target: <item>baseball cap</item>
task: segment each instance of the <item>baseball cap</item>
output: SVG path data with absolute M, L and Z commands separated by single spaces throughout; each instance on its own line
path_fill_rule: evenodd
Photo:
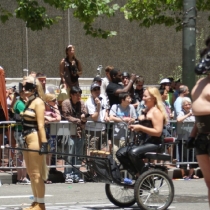
M 92 83 L 94 84 L 91 84 L 90 90 L 92 91 L 93 89 L 97 87 L 98 88 L 100 88 L 100 85 L 96 83 Z
M 95 78 L 94 76 L 93 82 L 100 81 L 102 81 L 102 78 L 100 76 L 96 76 Z
M 161 80 L 160 84 L 169 83 L 171 83 L 171 81 L 167 78 L 165 78 Z

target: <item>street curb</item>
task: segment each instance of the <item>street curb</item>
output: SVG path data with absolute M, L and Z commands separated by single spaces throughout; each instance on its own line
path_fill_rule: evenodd
M 12 175 L 11 172 L 3 172 L 5 173 L 0 173 L 0 180 L 2 184 L 16 184 L 17 180 L 17 172 L 14 172 Z M 64 183 L 65 181 L 65 179 L 62 172 L 58 172 L 54 174 L 49 174 L 49 176 L 48 180 L 52 181 L 52 183 Z M 168 173 L 169 177 L 172 179 L 180 179 L 182 178 L 181 171 L 179 168 L 175 168 L 169 168 Z M 203 178 L 202 172 L 201 171 L 199 167 L 193 170 L 195 170 L 195 176 L 196 174 L 199 178 Z

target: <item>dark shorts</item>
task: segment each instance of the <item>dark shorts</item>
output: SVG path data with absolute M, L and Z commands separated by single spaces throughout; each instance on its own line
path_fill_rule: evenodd
M 210 157 L 210 134 L 199 134 L 196 139 L 195 143 L 196 155 L 209 155 Z

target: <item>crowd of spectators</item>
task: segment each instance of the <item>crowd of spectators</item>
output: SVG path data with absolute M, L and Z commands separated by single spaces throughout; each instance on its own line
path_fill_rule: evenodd
M 112 153 L 117 162 L 116 153 L 118 149 L 126 145 L 126 138 L 128 134 L 128 126 L 139 120 L 141 115 L 145 113 L 146 107 L 143 97 L 145 88 L 144 84 L 145 82 L 143 76 L 138 76 L 131 72 L 124 72 L 112 66 L 105 67 L 105 79 L 98 76 L 94 77 L 90 89 L 90 96 L 85 102 L 81 100 L 82 92 L 80 87 L 78 78 L 82 75 L 82 69 L 80 61 L 76 58 L 74 52 L 75 48 L 72 44 L 66 47 L 66 57 L 61 60 L 60 65 L 61 91 L 64 96 L 58 98 L 55 94 L 54 90 L 46 87 L 46 75 L 42 73 L 31 72 L 31 75 L 39 80 L 46 95 L 45 106 L 46 109 L 45 114 L 46 132 L 51 151 L 55 151 L 55 146 L 56 136 L 51 136 L 49 122 L 58 122 L 62 119 L 67 120 L 76 125 L 76 132 L 65 139 L 64 152 L 71 154 L 83 155 L 88 153 L 90 149 L 99 150 L 106 148 Z M 163 129 L 163 137 L 174 136 L 174 128 L 170 125 L 170 120 L 175 120 L 179 123 L 187 121 L 195 121 L 191 108 L 191 102 L 188 97 L 189 91 L 188 87 L 180 82 L 180 79 L 175 80 L 170 77 L 161 80 L 156 86 L 159 90 L 162 101 L 168 120 Z M 10 119 L 18 120 L 16 113 L 19 116 L 24 109 L 25 98 L 13 87 L 6 90 L 6 101 Z M 64 172 L 65 180 L 66 183 L 78 182 L 82 183 L 84 182 L 78 171 L 67 167 Z M 20 124 L 13 131 L 14 138 L 11 142 L 13 146 L 20 146 L 21 142 L 18 141 L 22 128 Z M 65 164 L 79 165 L 83 166 L 84 164 L 80 159 L 70 156 L 64 156 Z M 18 183 L 31 184 L 26 175 L 26 171 L 22 170 L 18 170 Z M 54 158 L 48 154 L 47 161 L 48 165 L 55 164 Z M 189 177 L 195 178 L 193 170 L 190 170 L 189 176 L 183 172 L 183 178 Z M 20 165 L 24 167 L 24 160 L 21 154 L 19 156 Z M 1 135 L 0 144 L 4 143 Z M 52 183 L 49 180 L 45 183 Z M 5 120 L 4 115 L 1 120 Z M 113 126 L 110 122 L 115 122 Z M 95 142 L 91 146 L 90 142 Z M 174 150 L 171 148 L 170 152 Z

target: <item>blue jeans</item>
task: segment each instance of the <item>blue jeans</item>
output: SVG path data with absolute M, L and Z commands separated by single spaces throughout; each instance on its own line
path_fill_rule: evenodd
M 64 147 L 64 152 L 68 154 L 84 155 L 84 139 L 82 138 L 74 137 L 76 138 L 69 137 L 68 141 Z M 78 159 L 78 157 L 69 156 L 65 156 L 64 158 L 65 162 L 65 165 L 70 165 L 68 164 L 77 165 L 81 165 L 81 160 Z M 73 173 L 72 172 L 76 175 L 80 176 L 80 174 L 77 169 L 71 168 L 65 168 L 64 172 L 65 176 L 67 174 Z

